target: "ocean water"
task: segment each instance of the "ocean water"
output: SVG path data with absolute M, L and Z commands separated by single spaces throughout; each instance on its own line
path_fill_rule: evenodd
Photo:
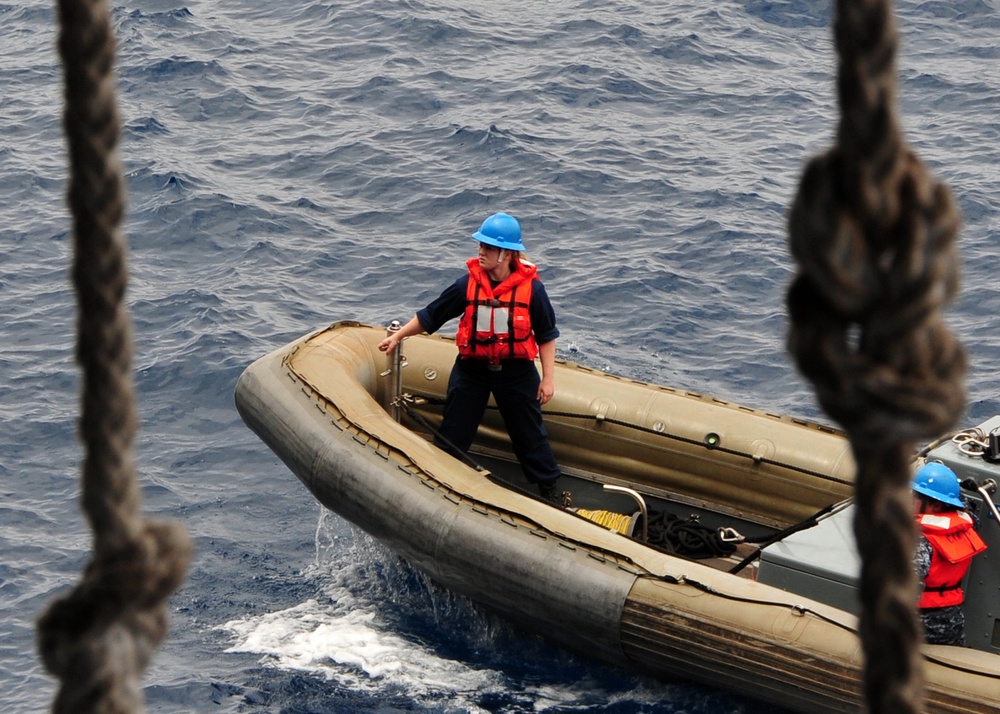
M 521 217 L 526 243 L 556 307 L 561 331 L 558 356 L 638 379 L 688 388 L 756 407 L 827 421 L 785 351 L 785 292 L 795 269 L 787 249 L 786 218 L 804 162 L 830 145 L 837 119 L 829 3 L 815 0 L 722 0 L 718 2 L 363 0 L 348 3 L 134 0 L 113 6 L 131 276 L 128 297 L 135 333 L 134 373 L 141 424 L 136 449 L 146 515 L 183 522 L 197 549 L 185 583 L 170 601 L 171 630 L 144 679 L 148 712 L 406 712 L 761 713 L 771 709 L 707 687 L 653 681 L 569 655 L 436 588 L 358 530 L 322 510 L 280 462 L 242 425 L 233 405 L 233 384 L 248 362 L 315 327 L 347 317 L 377 324 L 408 318 L 460 273 L 480 220 L 499 209 Z M 68 276 L 70 241 L 54 3 L 37 0 L 0 1 L 0 684 L 7 712 L 44 712 L 56 688 L 36 658 L 34 622 L 52 599 L 77 581 L 91 538 L 78 509 L 78 370 L 74 362 L 75 304 Z M 902 0 L 896 4 L 900 32 L 899 109 L 907 141 L 954 193 L 962 213 L 963 287 L 947 318 L 970 355 L 968 425 L 1000 412 L 1000 291 L 997 280 L 1000 221 L 1000 3 L 996 0 Z

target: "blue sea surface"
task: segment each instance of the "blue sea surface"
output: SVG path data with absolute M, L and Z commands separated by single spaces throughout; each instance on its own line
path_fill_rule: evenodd
M 795 270 L 787 245 L 786 215 L 806 160 L 829 147 L 837 125 L 830 3 L 813 0 L 490 2 L 483 0 L 357 0 L 351 3 L 134 0 L 113 6 L 131 280 L 127 296 L 134 325 L 134 376 L 141 422 L 136 448 L 145 513 L 182 522 L 197 548 L 185 583 L 169 602 L 171 629 L 143 680 L 148 712 L 415 712 L 756 713 L 774 710 L 705 686 L 654 681 L 570 655 L 439 589 L 362 533 L 319 507 L 302 485 L 240 421 L 233 404 L 234 381 L 252 360 L 312 329 L 343 318 L 378 324 L 409 317 L 459 275 L 474 246 L 470 235 L 488 214 L 503 209 L 521 218 L 525 242 L 556 307 L 561 333 L 557 356 L 633 378 L 682 387 L 751 406 L 828 422 L 785 350 L 785 294 Z M 0 636 L 0 686 L 8 712 L 41 712 L 50 707 L 56 685 L 38 661 L 34 624 L 50 601 L 76 583 L 89 554 L 90 532 L 79 510 L 79 371 L 74 359 L 75 299 L 69 283 L 70 241 L 55 4 L 38 0 L 0 1 Z M 963 215 L 961 293 L 946 317 L 969 354 L 967 426 L 1000 413 L 1000 249 L 1000 3 L 996 0 L 902 0 L 895 4 L 900 32 L 898 106 L 906 139 L 931 170 L 950 186 Z

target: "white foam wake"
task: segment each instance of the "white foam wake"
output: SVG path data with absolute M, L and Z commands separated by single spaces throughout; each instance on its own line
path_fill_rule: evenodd
M 436 700 L 451 700 L 466 694 L 478 695 L 497 686 L 501 678 L 495 671 L 471 669 L 459 662 L 442 658 L 418 644 L 380 628 L 376 612 L 359 608 L 339 613 L 342 604 L 324 603 L 311 599 L 295 607 L 257 617 L 227 622 L 224 628 L 236 637 L 237 643 L 225 651 L 260 654 L 262 664 L 284 669 L 304 671 L 336 682 L 355 691 L 365 689 L 375 694 L 388 690 L 405 691 L 413 698 Z M 463 705 L 464 711 L 479 711 L 469 708 L 467 700 Z
M 497 709 L 483 709 L 477 702 L 505 700 L 504 711 L 599 711 L 628 701 L 640 706 L 664 701 L 668 687 L 628 676 L 603 682 L 592 679 L 587 667 L 563 683 L 558 673 L 573 657 L 566 653 L 555 653 L 540 643 L 526 639 L 468 602 L 435 587 L 362 532 L 346 530 L 343 522 L 323 512 L 318 523 L 316 562 L 302 576 L 316 581 L 321 594 L 285 610 L 229 621 L 220 628 L 231 634 L 236 642 L 225 652 L 258 654 L 263 667 L 308 673 L 355 693 L 364 692 L 376 699 L 402 695 L 437 712 L 480 714 Z M 496 657 L 471 655 L 464 660 L 439 653 L 421 640 L 428 636 L 426 621 L 441 638 L 462 640 L 465 652 L 493 653 L 502 650 L 541 660 L 534 674 L 514 678 L 492 666 Z M 423 634 L 410 632 L 390 620 L 415 616 L 425 620 Z

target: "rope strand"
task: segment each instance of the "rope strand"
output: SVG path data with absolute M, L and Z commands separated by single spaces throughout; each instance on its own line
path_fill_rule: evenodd
M 77 588 L 51 604 L 38 623 L 39 646 L 45 666 L 63 682 L 52 707 L 59 714 L 139 712 L 144 708 L 138 680 L 166 631 L 165 599 L 181 583 L 190 553 L 189 539 L 179 525 L 142 521 L 139 505 L 140 497 L 132 456 L 136 423 L 131 376 L 131 329 L 124 301 L 127 278 L 125 247 L 118 227 L 124 211 L 124 193 L 116 148 L 120 129 L 112 73 L 114 45 L 106 4 L 98 0 L 59 0 L 59 48 L 65 75 L 65 125 L 71 166 L 68 199 L 73 219 L 74 256 L 72 278 L 78 301 L 78 340 L 76 356 L 83 373 L 80 433 L 85 449 L 82 477 L 82 508 L 94 533 L 92 557 Z
M 960 221 L 947 188 L 934 180 L 904 142 L 895 113 L 895 59 L 897 40 L 890 0 L 838 0 L 833 34 L 839 58 L 837 87 L 841 113 L 836 146 L 807 164 L 789 219 L 790 247 L 800 269 L 787 294 L 791 325 L 787 344 L 801 372 L 813 382 L 821 405 L 847 431 L 858 466 L 855 531 L 862 558 L 860 635 L 866 662 L 863 687 L 869 712 L 900 714 L 922 711 L 921 631 L 916 612 L 917 584 L 911 560 L 915 541 L 910 489 L 912 455 L 917 441 L 938 435 L 954 426 L 964 407 L 964 352 L 939 319 L 943 306 L 953 298 L 958 286 L 957 256 L 954 245 Z

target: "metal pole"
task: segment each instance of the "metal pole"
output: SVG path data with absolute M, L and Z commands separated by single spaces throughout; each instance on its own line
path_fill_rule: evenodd
M 402 392 L 403 341 L 399 340 L 396 348 L 389 357 L 390 362 L 388 371 L 392 376 L 389 398 L 390 414 L 395 421 L 400 422 L 402 413 L 400 402 Z M 403 325 L 397 320 L 393 320 L 387 328 L 387 336 L 399 331 Z

